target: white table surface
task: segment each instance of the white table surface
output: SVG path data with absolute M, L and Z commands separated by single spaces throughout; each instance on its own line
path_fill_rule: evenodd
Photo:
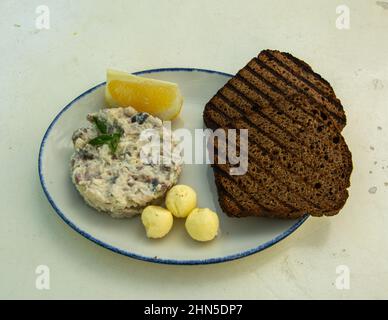
M 0 141 L 1 159 L 0 180 L 2 184 L 0 195 L 0 298 L 125 298 L 175 299 L 198 298 L 274 299 L 279 298 L 388 298 L 388 13 L 388 6 L 371 0 L 342 1 L 350 8 L 350 30 L 336 29 L 336 5 L 343 3 L 335 0 L 197 1 L 129 1 L 111 0 L 43 1 L 50 9 L 51 29 L 38 31 L 35 26 L 35 8 L 43 3 L 39 0 L 1 0 L 0 5 L 0 87 Z M 265 251 L 243 259 L 221 264 L 201 266 L 175 266 L 146 263 L 115 254 L 88 241 L 68 227 L 55 213 L 42 192 L 37 172 L 37 160 L 40 141 L 48 125 L 61 108 L 76 96 L 105 79 L 105 68 L 110 67 L 131 71 L 163 67 L 198 67 L 234 73 L 261 49 L 274 48 L 288 51 L 308 62 L 332 84 L 346 109 L 348 120 L 344 133 L 353 155 L 354 167 L 349 200 L 339 215 L 331 218 L 311 218 L 296 232 L 284 241 Z M 35 268 L 42 264 L 50 267 L 50 290 L 37 290 L 35 286 Z M 347 265 L 350 271 L 350 290 L 338 290 L 335 285 L 337 265 Z M 378 188 L 374 194 L 367 191 L 374 186 Z

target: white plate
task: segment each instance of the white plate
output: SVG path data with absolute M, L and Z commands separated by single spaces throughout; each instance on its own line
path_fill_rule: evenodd
M 165 238 L 158 240 L 148 240 L 139 217 L 128 219 L 114 219 L 99 213 L 87 206 L 72 184 L 69 172 L 69 160 L 73 150 L 71 139 L 73 131 L 87 123 L 85 119 L 87 113 L 99 110 L 104 106 L 104 82 L 79 96 L 63 109 L 55 118 L 47 130 L 42 140 L 39 157 L 39 172 L 41 184 L 50 203 L 58 214 L 68 225 L 88 239 L 115 252 L 139 259 L 153 262 L 173 264 L 204 264 L 222 262 L 243 257 L 265 249 L 286 237 L 294 231 L 307 219 L 307 215 L 298 220 L 276 220 L 261 218 L 228 218 L 219 207 L 211 168 L 207 165 L 185 165 L 179 182 L 192 186 L 198 193 L 199 207 L 208 207 L 219 213 L 220 221 L 220 233 L 216 239 L 208 243 L 199 243 L 190 238 L 184 229 L 184 221 L 175 219 L 173 229 Z M 180 119 L 175 125 L 192 129 L 203 128 L 202 112 L 205 104 L 232 75 L 209 70 L 181 68 L 146 70 L 138 73 L 144 76 L 178 83 L 185 99 L 183 110 Z

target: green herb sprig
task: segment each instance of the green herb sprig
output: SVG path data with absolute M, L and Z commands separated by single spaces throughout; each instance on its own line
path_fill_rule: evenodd
M 96 116 L 92 119 L 98 130 L 101 134 L 99 135 L 95 138 L 89 141 L 89 145 L 90 144 L 94 146 L 100 146 L 105 144 L 109 144 L 108 145 L 112 153 L 115 154 L 116 150 L 117 150 L 118 144 L 123 133 L 123 131 L 121 128 L 118 131 L 111 134 L 108 134 L 108 126 L 105 120 L 100 119 Z
M 99 131 L 103 134 L 107 134 L 108 128 L 106 121 L 98 118 L 97 116 L 94 116 L 92 119 L 96 126 Z

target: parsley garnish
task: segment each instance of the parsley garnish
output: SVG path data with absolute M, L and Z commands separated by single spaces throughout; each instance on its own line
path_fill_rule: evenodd
M 97 128 L 102 134 L 106 134 L 107 132 L 107 125 L 105 120 L 102 120 L 100 119 L 96 116 L 95 116 L 92 118 Z
M 123 130 L 119 127 L 118 131 L 111 134 L 108 134 L 108 127 L 106 121 L 100 119 L 96 116 L 93 117 L 93 122 L 94 122 L 98 130 L 101 134 L 97 136 L 97 137 L 89 141 L 89 145 L 90 144 L 94 146 L 100 146 L 107 143 L 110 149 L 113 154 L 116 152 L 118 144 L 123 133 Z

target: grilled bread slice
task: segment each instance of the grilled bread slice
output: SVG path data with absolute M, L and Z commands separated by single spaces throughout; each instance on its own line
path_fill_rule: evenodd
M 239 176 L 230 174 L 231 163 L 218 163 L 217 152 L 221 144 L 229 141 L 216 141 L 210 147 L 215 149 L 215 161 L 213 167 L 220 205 L 227 215 L 238 217 L 249 216 L 260 216 L 284 218 L 296 218 L 308 213 L 314 216 L 336 215 L 346 202 L 352 169 L 351 154 L 341 133 L 346 123 L 346 117 L 342 106 L 329 83 L 311 69 L 307 64 L 287 53 L 269 50 L 265 50 L 253 59 L 221 88 L 213 98 L 206 104 L 203 117 L 206 126 L 212 129 L 248 129 L 248 172 Z

